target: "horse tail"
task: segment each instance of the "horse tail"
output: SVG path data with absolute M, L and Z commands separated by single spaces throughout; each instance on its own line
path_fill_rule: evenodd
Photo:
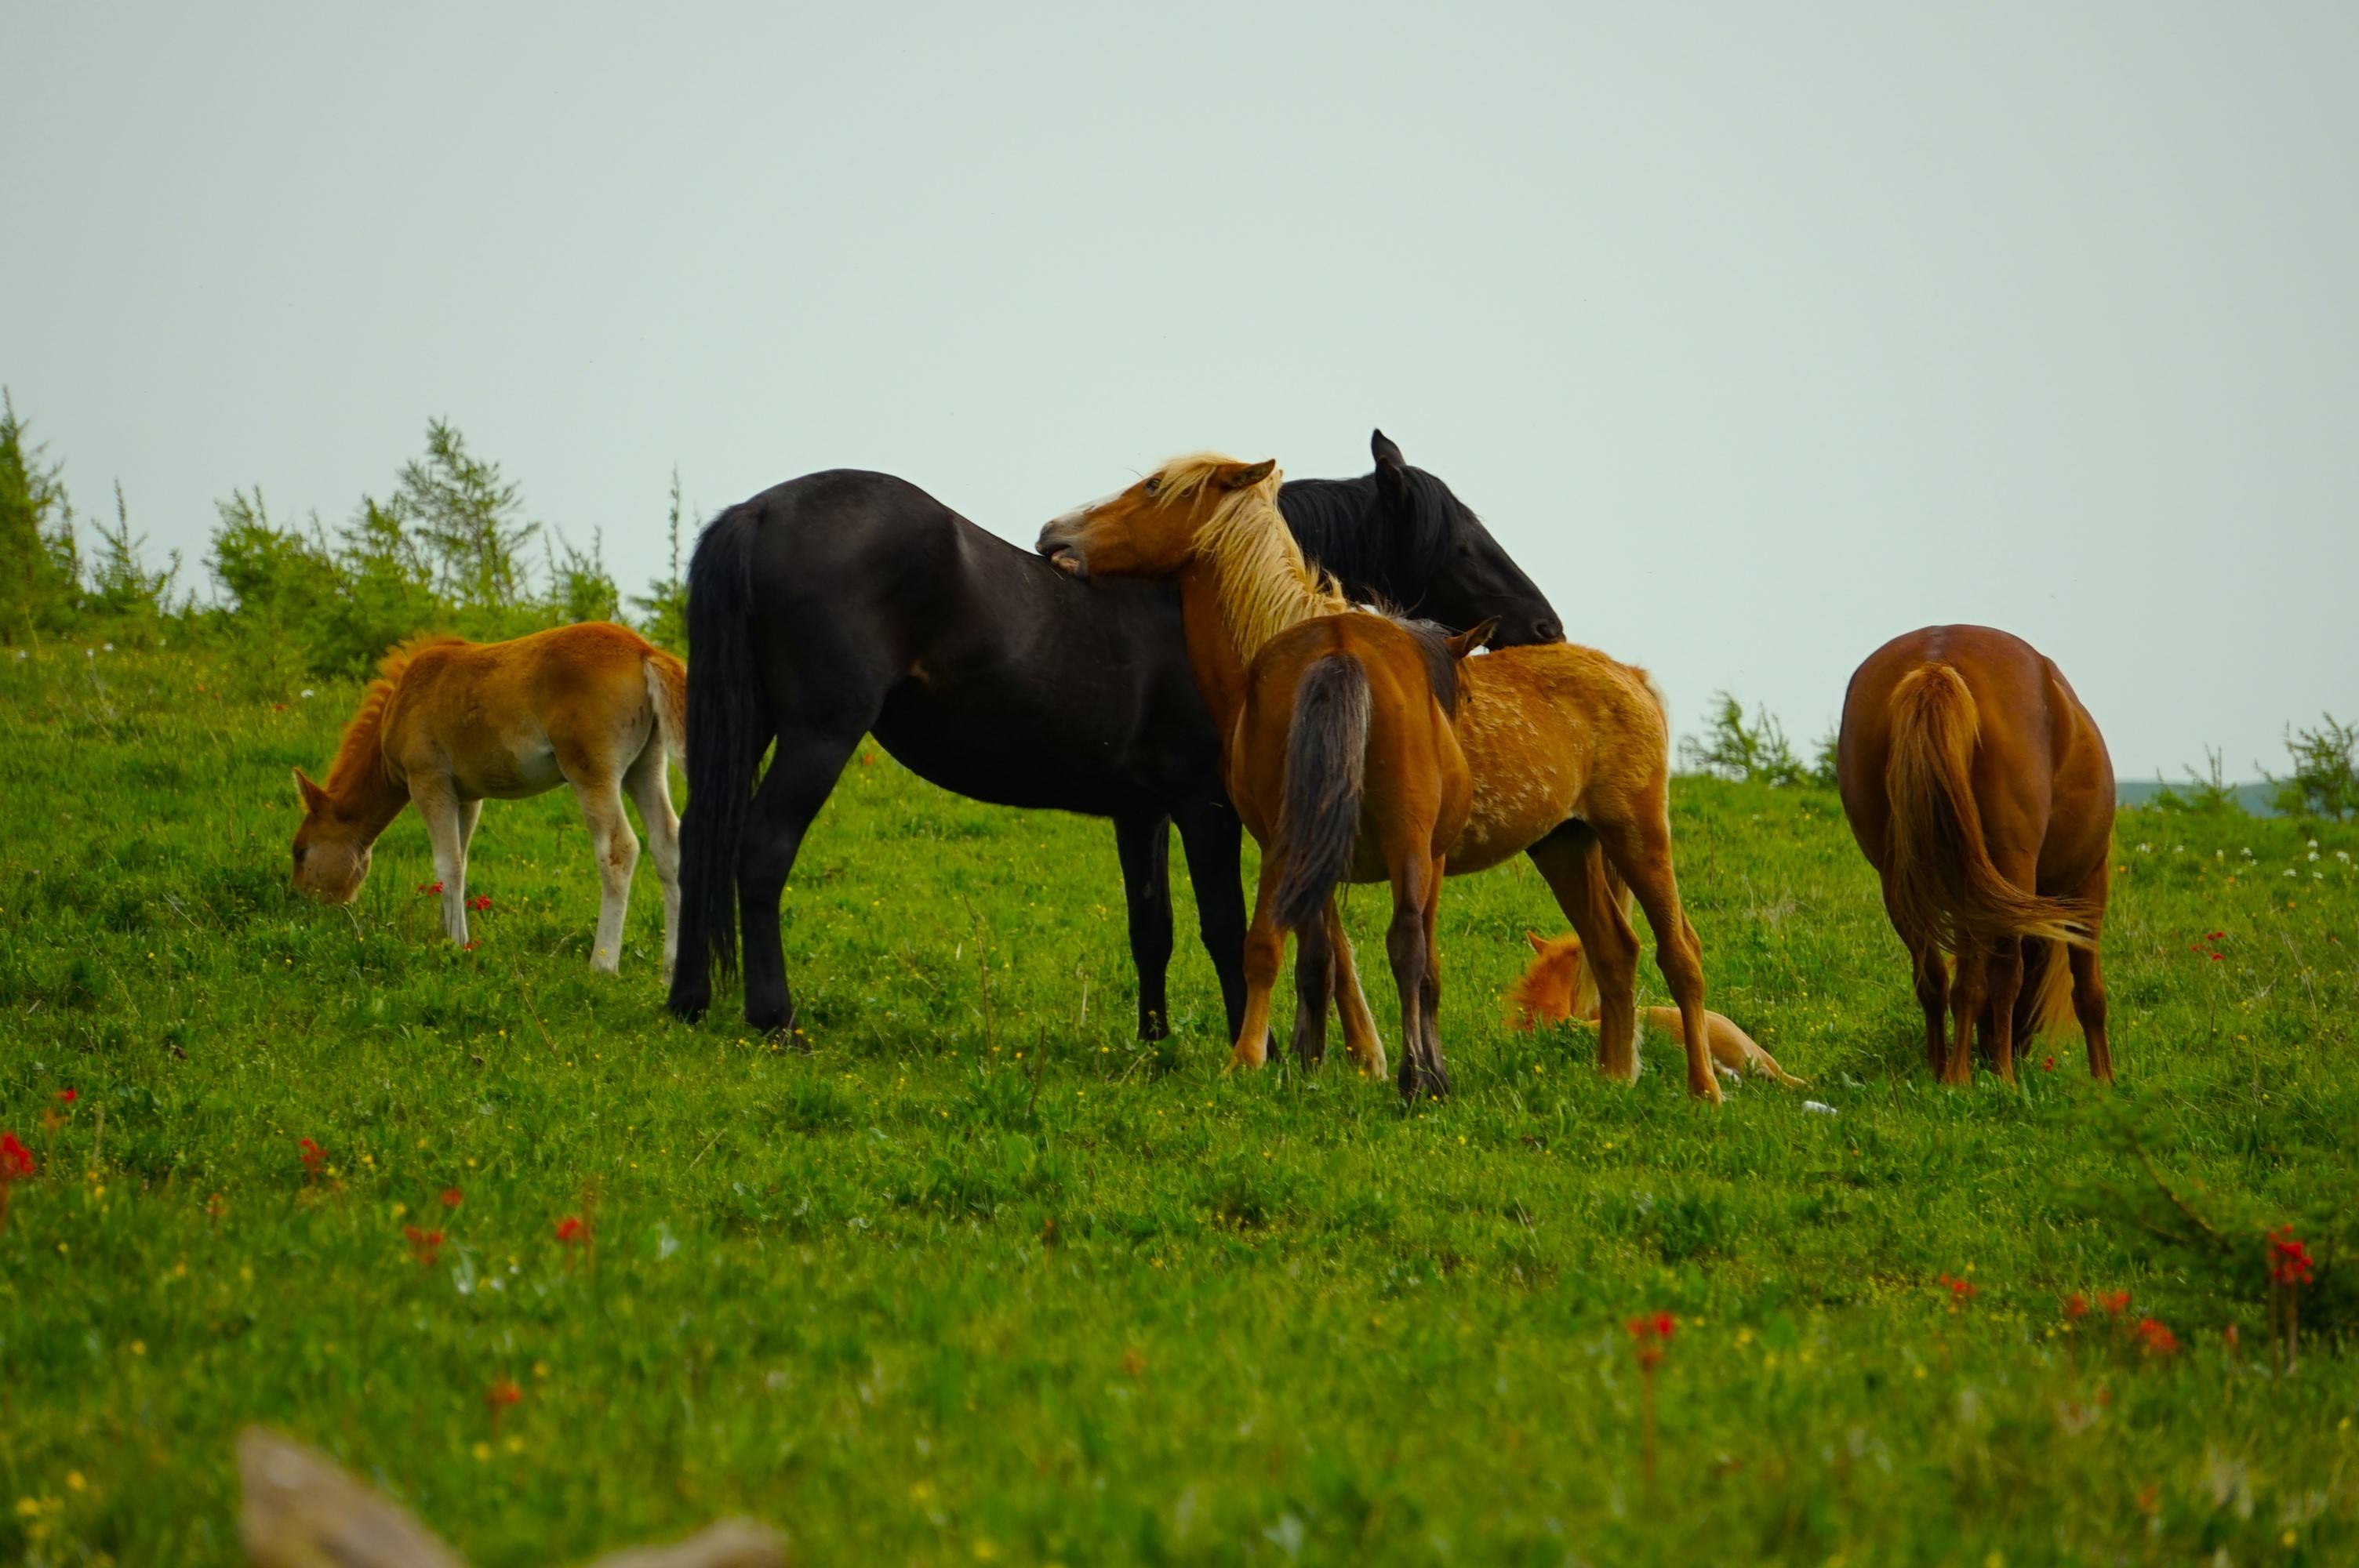
M 2063 1028 L 2075 1021 L 2072 980 L 2066 946 L 2056 942 L 2034 938 L 2024 943 L 2024 975 L 2016 1005 L 2012 1031 L 2014 1043 L 2019 1047 L 2042 1035 Z
M 687 676 L 684 665 L 678 658 L 659 649 L 651 648 L 642 660 L 647 686 L 665 750 L 685 769 L 687 757 L 686 738 Z
M 1366 671 L 1356 655 L 1333 652 L 1312 662 L 1297 685 L 1288 739 L 1284 788 L 1277 838 L 1287 861 L 1275 898 L 1274 914 L 1281 929 L 1299 930 L 1320 919 L 1331 890 L 1351 869 L 1364 782 L 1372 700 Z
M 709 981 L 711 965 L 717 962 L 723 975 L 734 971 L 737 959 L 736 870 L 740 842 L 760 761 L 773 733 L 752 642 L 753 557 L 759 512 L 748 503 L 723 511 L 703 530 L 692 555 L 688 576 L 686 622 L 691 661 L 686 676 L 686 754 L 689 798 L 682 822 L 680 884 L 683 929 L 676 960 L 675 995 L 687 975 Z
M 1896 925 L 1912 946 L 1942 946 L 1953 951 L 1969 939 L 1993 943 L 2026 937 L 2086 946 L 2093 913 L 2072 900 L 2044 898 L 2009 883 L 1990 859 L 1972 784 L 1972 762 L 1979 735 L 1979 710 L 1962 677 L 1951 665 L 1936 662 L 1914 669 L 1898 683 L 1890 697 L 1891 738 L 1885 781 L 1891 822 L 1886 881 Z

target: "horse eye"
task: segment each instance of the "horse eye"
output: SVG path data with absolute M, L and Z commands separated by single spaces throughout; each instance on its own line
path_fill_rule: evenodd
M 1157 495 L 1159 492 L 1159 474 L 1146 479 L 1143 487 L 1146 494 L 1151 497 Z

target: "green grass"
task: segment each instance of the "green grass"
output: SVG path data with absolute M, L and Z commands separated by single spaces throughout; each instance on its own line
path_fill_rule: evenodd
M 1905 967 L 1832 796 L 1681 781 L 1675 798 L 1681 881 L 1705 945 L 1712 1000 L 1815 1085 L 1810 1097 L 1747 1084 L 1717 1113 L 1689 1104 L 1660 1039 L 1635 1088 L 1599 1079 L 1589 1038 L 1499 1026 L 1527 926 L 1561 926 L 1526 866 L 1451 884 L 1443 909 L 1444 1035 L 1460 1097 L 1405 1116 L 1394 1091 L 1342 1070 L 1223 1077 L 1217 990 L 1192 942 L 1174 965 L 1172 1047 L 1136 1049 L 1118 877 L 1105 825 L 950 798 L 868 749 L 807 842 L 789 900 L 788 956 L 816 1051 L 786 1054 L 718 1018 L 690 1029 L 659 1012 L 658 900 L 643 870 L 620 978 L 588 968 L 596 882 L 569 796 L 488 807 L 470 886 L 495 901 L 469 954 L 435 939 L 423 830 L 405 816 L 349 914 L 286 891 L 293 765 L 324 763 L 353 689 L 284 692 L 201 655 L 66 650 L 0 664 L 0 1112 L 41 1159 L 0 1230 L 0 1561 L 181 1563 L 235 1560 L 233 1433 L 259 1419 L 325 1446 L 486 1564 L 559 1562 L 742 1509 L 786 1528 L 808 1562 L 2348 1562 L 2359 1543 L 2359 1369 L 2327 1342 L 2288 1380 L 2267 1373 L 2258 1311 L 2090 1196 L 2136 1180 L 2106 1124 L 2126 1108 L 2170 1172 L 2262 1217 L 2348 1200 L 2359 1076 L 2353 1056 L 2357 830 L 2335 829 L 2312 864 L 2298 824 L 2124 816 L 2108 949 L 2120 1090 L 2093 1090 L 2075 1042 L 2034 1049 L 2021 1091 L 1929 1082 Z M 2142 1357 L 2107 1330 L 2059 1334 L 2060 1296 L 2122 1289 L 2180 1334 L 2176 1357 Z M 1628 1315 L 1656 1308 L 1680 1318 L 1659 1382 L 1659 1479 L 1647 1494 Z M 435 1268 L 412 1261 L 405 1225 L 448 1233 Z M 587 1213 L 595 1259 L 569 1254 L 553 1227 Z M 1364 890 L 1351 914 L 1370 956 L 1384 911 Z M 494 1424 L 485 1391 L 512 1378 L 524 1396 Z M 330 1169 L 307 1183 L 300 1138 L 321 1145 Z M 1371 963 L 1371 1000 L 1389 1028 L 1391 988 Z M 2187 947 L 2224 930 L 2219 964 Z M 1954 1311 L 1944 1272 L 1979 1290 Z

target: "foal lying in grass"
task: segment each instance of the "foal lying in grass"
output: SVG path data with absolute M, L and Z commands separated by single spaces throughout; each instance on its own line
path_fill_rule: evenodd
M 466 945 L 466 854 L 484 798 L 522 799 L 569 783 L 576 794 L 597 855 L 603 892 L 592 968 L 616 970 L 631 880 L 640 848 L 622 807 L 624 791 L 635 799 L 652 844 L 665 905 L 664 970 L 672 968 L 678 913 L 678 820 L 669 800 L 666 757 L 684 758 L 685 672 L 679 661 L 618 624 L 585 622 L 489 645 L 445 636 L 412 639 L 389 652 L 345 731 L 324 786 L 295 769 L 305 814 L 293 842 L 293 885 L 332 904 L 352 902 L 369 872 L 372 844 L 408 805 L 416 804 L 431 841 L 445 932 L 452 942 Z
M 1528 931 L 1526 937 L 1538 957 L 1509 994 L 1514 1026 L 1527 1033 L 1539 1024 L 1565 1022 L 1596 1029 L 1601 1006 L 1595 979 L 1584 960 L 1580 937 L 1572 933 L 1552 940 Z M 1791 1087 L 1807 1087 L 1807 1080 L 1790 1074 L 1734 1022 L 1720 1012 L 1706 1010 L 1707 1043 L 1716 1066 L 1732 1076 L 1749 1071 Z M 1656 1006 L 1640 1010 L 1647 1022 L 1683 1045 L 1685 1037 L 1681 1015 L 1678 1008 Z

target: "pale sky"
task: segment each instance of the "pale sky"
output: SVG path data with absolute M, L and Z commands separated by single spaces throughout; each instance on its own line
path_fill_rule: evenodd
M 216 497 L 259 481 L 277 513 L 340 521 L 447 416 L 522 484 L 531 514 L 604 546 L 627 591 L 661 569 L 666 484 L 675 462 L 701 514 L 813 468 L 897 471 L 1011 540 L 1175 451 L 1214 446 L 1307 476 L 1364 472 L 1371 425 L 1453 484 L 1554 599 L 1574 637 L 1654 669 L 1684 730 L 1717 687 L 1770 706 L 1802 741 L 1832 725 L 1850 671 L 1888 635 L 1935 621 L 1982 621 L 2019 633 L 2059 660 L 2131 778 L 2225 747 L 2232 777 L 2281 763 L 2284 722 L 2358 712 L 2359 5 L 1296 5 L 1040 8 L 1006 5 L 125 5 L 8 0 L 0 114 L 0 375 L 90 511 L 120 477 L 137 527 L 201 561 Z

